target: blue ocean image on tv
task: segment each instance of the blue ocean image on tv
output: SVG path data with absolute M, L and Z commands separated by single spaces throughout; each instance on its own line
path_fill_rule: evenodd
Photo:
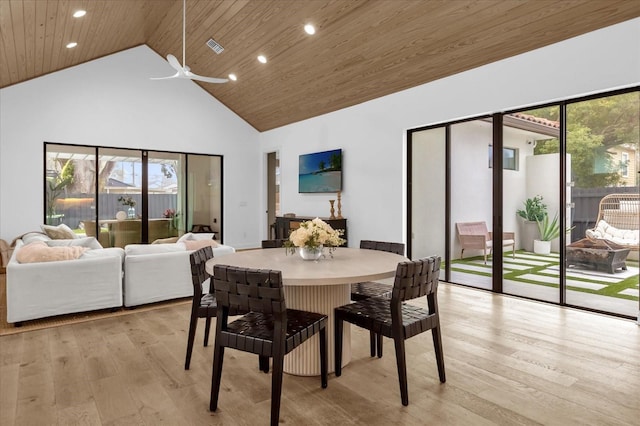
M 334 150 L 302 155 L 299 156 L 299 193 L 305 193 L 336 192 L 342 190 L 342 149 Z

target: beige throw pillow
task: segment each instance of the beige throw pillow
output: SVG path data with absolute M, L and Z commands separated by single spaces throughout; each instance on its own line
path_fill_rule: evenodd
M 21 247 L 16 254 L 16 260 L 20 263 L 28 263 L 45 262 L 71 260 L 78 259 L 85 251 L 90 250 L 86 247 L 76 246 L 66 246 L 50 247 L 44 242 L 35 242 Z
M 56 226 L 48 225 L 41 225 L 41 228 L 44 233 L 52 239 L 75 239 L 76 235 L 71 228 L 64 224 Z
M 185 246 L 187 250 L 198 250 L 205 247 L 210 246 L 214 249 L 220 245 L 214 240 L 208 239 L 210 240 L 186 240 L 182 242 Z

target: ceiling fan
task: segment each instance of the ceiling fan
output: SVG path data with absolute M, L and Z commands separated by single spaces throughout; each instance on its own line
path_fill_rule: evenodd
M 186 0 L 183 0 L 183 48 L 182 57 L 183 61 L 182 66 L 174 55 L 170 54 L 167 55 L 167 62 L 177 71 L 175 75 L 164 77 L 151 77 L 152 80 L 160 80 L 176 78 L 181 78 L 195 80 L 210 83 L 227 83 L 229 79 L 200 76 L 191 72 L 189 67 L 186 64 L 186 46 L 185 48 L 186 40 Z

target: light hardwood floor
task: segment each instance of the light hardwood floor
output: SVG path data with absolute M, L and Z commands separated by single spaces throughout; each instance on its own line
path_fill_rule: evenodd
M 321 389 L 319 378 L 284 376 L 281 422 L 291 425 L 568 425 L 639 425 L 640 413 L 640 327 L 634 322 L 442 284 L 439 291 L 447 380 L 444 385 L 438 382 L 430 332 L 407 340 L 409 407 L 401 406 L 392 341 L 385 340 L 385 355 L 381 360 L 368 357 L 369 334 L 352 327 L 353 358 L 339 379 L 330 374 L 328 389 Z M 147 312 L 0 337 L 0 425 L 61 425 L 84 424 L 109 425 L 267 425 L 270 407 L 270 376 L 260 372 L 256 357 L 228 349 L 226 353 L 218 412 L 208 412 L 212 349 L 202 347 L 204 323 L 200 322 L 190 372 L 183 369 L 189 310 L 188 304 Z

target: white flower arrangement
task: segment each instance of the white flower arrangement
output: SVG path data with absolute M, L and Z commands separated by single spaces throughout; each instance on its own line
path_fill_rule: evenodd
M 321 246 L 327 246 L 331 255 L 337 246 L 339 246 L 347 241 L 340 237 L 344 234 L 344 230 L 335 230 L 329 225 L 318 217 L 310 221 L 306 221 L 301 223 L 299 228 L 293 231 L 290 235 L 286 247 L 291 253 L 295 253 L 295 247 L 303 247 L 311 249 L 317 248 Z

